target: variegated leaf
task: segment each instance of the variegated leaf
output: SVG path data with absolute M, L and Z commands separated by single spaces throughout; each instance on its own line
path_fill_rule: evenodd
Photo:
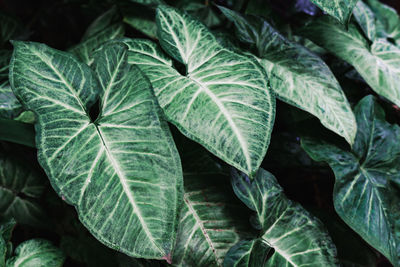
M 341 23 L 345 24 L 349 22 L 353 9 L 356 5 L 359 0 L 310 0 L 319 7 L 325 12 L 339 20 Z
M 300 45 L 289 41 L 275 30 L 268 22 L 259 17 L 249 16 L 245 17 L 239 13 L 226 8 L 220 7 L 225 16 L 235 24 L 237 31 L 237 35 L 241 41 L 251 45 L 255 48 L 257 58 L 266 71 L 270 79 L 270 85 L 280 99 L 304 110 L 319 118 L 321 122 L 324 126 L 345 138 L 352 145 L 356 134 L 356 122 L 350 106 L 338 82 L 326 64 L 316 55 Z
M 133 64 L 137 64 L 146 74 L 153 86 L 158 101 L 168 120 L 177 126 L 180 131 L 188 137 L 198 142 L 223 160 L 250 175 L 255 173 L 264 157 L 268 146 L 274 118 L 275 108 L 275 97 L 269 90 L 265 72 L 255 60 L 235 53 L 222 47 L 215 38 L 204 25 L 185 14 L 180 13 L 172 8 L 161 6 L 157 12 L 158 35 L 161 45 L 168 54 L 184 65 L 184 75 L 180 74 L 173 66 L 172 61 L 153 43 L 147 41 L 135 40 L 129 42 L 130 56 L 129 61 Z
M 370 8 L 363 1 L 359 1 L 354 9 L 353 14 L 355 19 L 361 28 L 365 35 L 369 40 L 374 41 L 376 37 L 376 19 L 374 14 Z
M 370 45 L 354 24 L 350 24 L 348 30 L 331 19 L 324 17 L 316 20 L 303 29 L 302 33 L 313 41 L 347 62 L 353 65 L 358 72 L 371 87 L 374 91 L 390 100 L 400 107 L 400 48 L 399 48 L 383 39 L 377 39 Z
M 366 241 L 389 259 L 394 266 L 400 266 L 400 238 L 398 234 L 400 230 L 400 199 L 398 189 L 400 185 L 400 126 L 392 125 L 385 121 L 385 115 L 381 107 L 376 104 L 372 96 L 367 96 L 359 102 L 355 109 L 359 129 L 352 151 L 346 151 L 332 144 L 319 140 L 303 137 L 302 146 L 314 160 L 327 162 L 334 171 L 336 179 L 334 190 L 334 201 L 335 209 L 342 219 Z
M 42 44 L 27 42 L 16 42 L 10 72 L 10 81 L 14 91 L 28 109 L 35 111 L 37 118 L 37 142 L 39 162 L 45 170 L 54 188 L 61 197 L 76 207 L 81 221 L 95 237 L 105 244 L 131 256 L 162 259 L 168 257 L 174 242 L 182 191 L 182 175 L 179 157 L 165 121 L 163 121 L 150 85 L 138 68 L 127 64 L 127 49 L 123 43 L 113 43 L 102 48 L 95 56 L 94 68 L 99 80 L 97 81 L 92 70 L 67 53 L 52 49 Z M 96 98 L 96 90 L 100 90 L 100 116 L 93 122 L 88 114 L 89 108 Z
M 324 266 L 338 266 L 338 262 L 336 258 L 336 249 L 332 241 L 322 223 L 299 204 L 287 199 L 282 189 L 272 174 L 262 169 L 260 169 L 255 179 L 251 182 L 248 177 L 234 170 L 232 181 L 234 190 L 236 194 L 248 207 L 256 212 L 256 218 L 255 225 L 261 229 L 261 235 L 260 240 L 267 246 L 252 246 L 251 249 L 263 250 L 261 251 L 249 252 L 249 250 L 244 248 L 245 254 L 256 253 L 259 255 L 265 255 L 269 252 L 262 253 L 270 247 L 274 249 L 274 251 L 270 258 L 262 266 L 313 266 L 317 267 Z M 238 250 L 236 246 L 233 251 L 228 252 L 228 257 L 232 257 L 232 253 Z M 236 266 L 254 266 L 251 262 L 247 265 L 241 264 L 236 264 Z M 248 246 L 245 242 L 243 245 Z

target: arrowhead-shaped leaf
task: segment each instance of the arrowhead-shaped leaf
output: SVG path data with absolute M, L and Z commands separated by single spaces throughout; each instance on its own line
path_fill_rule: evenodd
M 311 3 L 312 2 L 322 9 L 323 11 L 339 20 L 341 23 L 345 24 L 349 22 L 353 9 L 359 0 L 311 0 Z
M 367 96 L 355 107 L 355 112 L 358 123 L 358 132 L 352 151 L 346 151 L 332 144 L 308 138 L 302 139 L 302 146 L 314 160 L 327 162 L 334 171 L 336 178 L 334 193 L 334 204 L 337 212 L 345 222 L 365 240 L 384 255 L 396 266 L 400 266 L 400 238 L 398 234 L 400 230 L 400 199 L 398 190 L 400 183 L 400 127 L 386 122 L 383 110 L 375 102 L 372 96 Z
M 40 226 L 44 223 L 45 213 L 37 201 L 42 195 L 46 185 L 40 173 L 32 166 L 23 161 L 19 158 L 13 156 L 7 155 L 2 151 L 0 155 L 0 218 L 4 218 L 8 219 L 12 218 L 16 219 L 19 223 L 36 226 Z
M 370 45 L 354 24 L 350 24 L 348 30 L 331 19 L 324 17 L 316 20 L 303 29 L 302 33 L 316 43 L 320 45 L 340 58 L 353 65 L 358 72 L 371 87 L 374 91 L 390 100 L 400 107 L 400 49 L 383 39 L 377 39 Z
M 224 174 L 214 171 L 209 172 L 212 166 L 206 166 L 207 158 L 198 158 L 202 153 L 196 153 L 196 158 L 191 157 L 195 161 L 202 160 L 202 171 L 197 171 L 190 167 L 184 170 L 184 182 L 185 186 L 184 203 L 181 212 L 176 244 L 174 250 L 172 261 L 173 265 L 178 266 L 222 266 L 225 255 L 230 248 L 242 238 L 252 237 L 251 227 L 246 216 L 244 216 L 247 212 L 243 204 L 238 201 L 229 185 L 229 178 Z
M 304 110 L 319 118 L 322 124 L 329 129 L 342 136 L 352 145 L 356 134 L 356 124 L 355 119 L 349 104 L 339 84 L 327 65 L 316 55 L 300 45 L 289 41 L 275 30 L 269 23 L 260 17 L 250 16 L 245 17 L 239 13 L 226 8 L 220 7 L 225 16 L 235 24 L 238 36 L 241 41 L 251 45 L 255 48 L 258 59 L 263 68 L 267 71 L 271 86 L 280 99 Z
M 32 239 L 22 243 L 16 248 L 15 252 L 15 256 L 7 260 L 6 267 L 23 267 L 36 266 L 57 267 L 61 267 L 65 259 L 65 256 L 62 251 L 47 240 L 39 239 Z
M 272 247 L 274 252 L 264 266 L 337 266 L 336 249 L 323 224 L 300 205 L 286 198 L 280 186 L 272 174 L 262 169 L 260 169 L 256 177 L 252 182 L 244 175 L 234 171 L 232 181 L 236 195 L 251 209 L 257 213 L 255 224 L 262 230 L 260 239 L 266 246 L 256 246 L 256 249 L 269 249 L 268 247 Z M 237 253 L 238 247 L 229 252 L 227 257 L 231 257 Z M 249 249 L 242 249 L 245 255 L 250 253 Z M 250 247 L 255 247 L 248 243 L 243 243 L 243 246 Z M 255 251 L 259 255 L 263 255 L 263 253 Z M 236 265 L 239 266 L 248 266 L 246 265 Z
M 145 41 L 135 40 L 128 42 L 130 47 L 130 62 L 139 66 L 150 79 L 159 103 L 169 121 L 176 125 L 180 131 L 190 138 L 198 142 L 223 160 L 250 175 L 255 173 L 264 157 L 268 146 L 274 118 L 275 108 L 275 99 L 268 87 L 265 72 L 254 59 L 240 55 L 222 47 L 215 38 L 204 25 L 185 14 L 181 14 L 172 8 L 163 6 L 158 8 L 157 14 L 158 34 L 161 45 L 168 54 L 184 65 L 186 75 L 182 75 L 174 68 L 171 60 L 153 43 Z
M 118 43 L 104 47 L 95 56 L 94 68 L 99 80 L 98 83 L 91 69 L 70 54 L 52 49 L 42 44 L 32 43 L 16 42 L 10 72 L 10 80 L 14 91 L 28 109 L 33 110 L 37 116 L 37 136 L 38 158 L 58 194 L 77 208 L 80 219 L 95 237 L 110 247 L 115 248 L 131 256 L 160 259 L 169 254 L 174 241 L 182 190 L 182 175 L 179 156 L 166 124 L 162 119 L 150 85 L 138 68 L 127 64 L 127 50 L 124 44 Z M 93 123 L 88 114 L 88 108 L 95 99 L 95 90 L 100 90 L 100 115 Z

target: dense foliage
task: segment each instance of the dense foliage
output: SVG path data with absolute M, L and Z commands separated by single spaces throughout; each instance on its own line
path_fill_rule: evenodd
M 35 13 L 28 2 L 19 7 L 6 0 L 0 19 L 0 266 L 264 266 L 400 266 L 400 66 L 400 17 L 395 9 L 377 0 L 289 0 L 209 1 L 115 0 L 99 1 L 79 0 L 43 1 Z

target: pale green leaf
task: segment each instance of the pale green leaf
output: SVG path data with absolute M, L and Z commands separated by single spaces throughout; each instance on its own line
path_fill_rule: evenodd
M 61 267 L 65 259 L 65 256 L 61 250 L 48 241 L 43 239 L 32 239 L 22 243 L 16 248 L 15 252 L 15 256 L 7 260 L 6 266 L 9 267 Z
M 45 181 L 39 172 L 30 164 L 28 164 L 19 158 L 7 155 L 1 150 L 0 157 L 0 218 L 15 218 L 17 222 L 30 225 L 37 226 L 43 225 L 45 213 L 37 201 L 42 195 L 46 186 Z
M 255 173 L 264 157 L 268 146 L 274 118 L 275 108 L 275 99 L 267 84 L 266 73 L 255 60 L 235 53 L 222 47 L 204 25 L 185 14 L 181 14 L 174 9 L 163 6 L 157 10 L 157 23 L 159 27 L 159 37 L 161 45 L 168 54 L 183 64 L 186 69 L 186 75 L 182 75 L 173 67 L 172 62 L 154 43 L 138 40 L 128 42 L 130 47 L 130 62 L 139 66 L 146 74 L 152 84 L 159 103 L 169 121 L 176 125 L 180 131 L 188 137 L 198 142 L 210 151 L 228 163 L 249 174 Z
M 376 19 L 374 14 L 370 8 L 362 1 L 359 1 L 354 9 L 353 14 L 355 19 L 361 28 L 365 35 L 369 40 L 374 41 L 376 37 Z
M 252 237 L 249 224 L 246 216 L 242 216 L 247 213 L 242 204 L 238 201 L 229 185 L 229 180 L 227 176 L 214 171 L 210 172 L 210 167 L 203 163 L 202 166 L 202 171 L 196 171 L 191 168 L 184 169 L 184 182 L 185 186 L 184 199 L 184 204 L 181 211 L 180 220 L 177 236 L 177 242 L 175 246 L 172 262 L 174 266 L 222 266 L 225 255 L 230 248 L 242 238 Z M 195 161 L 205 159 L 199 159 L 191 157 Z
M 99 79 L 98 83 L 92 70 L 67 53 L 52 49 L 42 44 L 26 42 L 15 42 L 15 50 L 10 68 L 10 79 L 13 89 L 27 108 L 35 112 L 37 119 L 37 142 L 39 162 L 45 170 L 54 188 L 60 196 L 76 207 L 81 221 L 95 237 L 108 246 L 135 257 L 154 258 L 161 259 L 169 256 L 174 241 L 182 190 L 182 176 L 179 157 L 166 123 L 162 118 L 150 85 L 139 69 L 127 63 L 127 48 L 121 43 L 110 44 L 102 48 L 95 56 L 94 69 Z M 93 122 L 89 116 L 88 111 L 96 96 L 95 90 L 100 90 L 100 116 Z
M 248 207 L 256 212 L 256 220 L 255 224 L 261 229 L 261 240 L 266 246 L 274 248 L 274 253 L 263 266 L 313 266 L 317 267 L 324 266 L 337 266 L 336 249 L 323 224 L 299 204 L 287 199 L 282 189 L 272 174 L 262 169 L 261 168 L 252 182 L 248 177 L 241 173 L 234 171 L 232 181 L 233 187 L 236 194 Z
M 354 8 L 359 0 L 311 0 L 311 2 L 312 2 L 322 9 L 323 11 L 339 20 L 341 23 L 346 24 L 349 22 L 352 12 Z
M 124 27 L 121 23 L 117 23 L 106 27 L 100 31 L 92 35 L 91 35 L 75 46 L 69 49 L 69 52 L 76 55 L 81 61 L 89 65 L 93 63 L 93 52 L 106 42 L 116 38 L 124 36 Z
M 323 17 L 316 20 L 303 29 L 302 33 L 318 44 L 342 59 L 353 65 L 358 72 L 375 92 L 385 97 L 400 107 L 400 49 L 383 39 L 377 39 L 369 46 L 368 42 L 354 24 L 350 24 L 348 31 L 341 25 L 326 17 Z
M 249 16 L 245 17 L 239 13 L 226 8 L 220 7 L 225 16 L 235 24 L 237 31 L 237 35 L 241 41 L 254 46 L 258 60 L 267 72 L 271 86 L 280 99 L 286 102 L 302 109 L 312 114 L 318 118 L 324 126 L 345 138 L 351 144 L 353 143 L 356 133 L 356 122 L 350 106 L 338 82 L 326 64 L 316 55 L 300 45 L 289 41 L 279 33 L 266 21 L 259 17 Z
M 386 122 L 383 110 L 375 102 L 372 96 L 367 96 L 356 106 L 355 111 L 359 129 L 352 151 L 347 151 L 327 142 L 308 138 L 302 138 L 302 146 L 314 160 L 327 162 L 334 171 L 336 179 L 334 190 L 334 201 L 335 209 L 342 219 L 366 241 L 389 259 L 394 266 L 400 266 L 400 238 L 398 234 L 400 230 L 400 199 L 398 190 L 400 183 L 400 127 Z

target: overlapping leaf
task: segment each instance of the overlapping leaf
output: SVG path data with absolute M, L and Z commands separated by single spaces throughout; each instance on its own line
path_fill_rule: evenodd
M 359 1 L 353 11 L 354 17 L 357 22 L 360 26 L 365 35 L 369 40 L 374 41 L 376 37 L 376 19 L 374 14 L 370 8 L 362 1 Z
M 386 122 L 384 112 L 375 102 L 372 96 L 367 96 L 356 106 L 355 112 L 359 128 L 352 151 L 346 151 L 332 144 L 326 142 L 308 138 L 302 140 L 302 146 L 312 158 L 318 161 L 326 161 L 334 171 L 336 178 L 334 193 L 334 204 L 337 212 L 345 222 L 365 240 L 389 259 L 394 266 L 400 266 L 400 238 L 398 234 L 400 230 L 400 199 L 399 195 L 400 175 L 400 127 Z
M 325 12 L 339 20 L 339 21 L 344 24 L 349 22 L 353 9 L 359 0 L 310 0 L 319 7 Z
M 32 166 L 13 156 L 6 156 L 3 151 L 0 154 L 0 218 L 15 218 L 19 223 L 37 226 L 43 225 L 45 216 L 45 213 L 37 201 L 42 195 L 45 188 L 45 184 L 39 172 Z
M 261 18 L 250 16 L 246 17 L 237 12 L 221 7 L 221 11 L 236 25 L 237 33 L 240 40 L 254 47 L 260 63 L 267 72 L 270 79 L 271 87 L 282 100 L 288 103 L 296 106 L 318 117 L 323 125 L 329 129 L 342 136 L 352 145 L 356 132 L 356 124 L 355 119 L 349 104 L 339 84 L 326 64 L 320 58 L 303 47 L 297 44 L 291 42 L 281 35 L 267 22 Z
M 225 255 L 230 248 L 241 239 L 252 236 L 249 223 L 245 215 L 246 211 L 241 204 L 235 197 L 230 186 L 226 175 L 220 173 L 219 169 L 204 163 L 213 161 L 206 157 L 201 157 L 202 153 L 196 150 L 196 155 L 189 158 L 196 162 L 200 160 L 201 169 L 193 163 L 188 167 L 184 169 L 184 182 L 185 186 L 184 201 L 180 217 L 180 221 L 177 235 L 177 239 L 172 260 L 173 265 L 178 266 L 221 266 Z
M 60 249 L 56 247 L 50 242 L 46 240 L 42 239 L 32 239 L 22 243 L 16 248 L 15 252 L 15 256 L 7 260 L 6 267 L 28 267 L 32 266 L 41 267 L 61 267 L 65 259 L 65 256 Z
M 127 47 L 118 43 L 104 47 L 95 57 L 95 72 L 98 76 L 99 83 L 89 68 L 70 54 L 52 49 L 42 44 L 25 42 L 16 42 L 10 72 L 10 80 L 14 91 L 28 109 L 33 110 L 37 116 L 37 144 L 39 161 L 46 172 L 58 194 L 68 202 L 76 206 L 81 221 L 95 237 L 107 245 L 131 256 L 162 259 L 169 256 L 174 241 L 182 190 L 182 176 L 179 157 L 166 124 L 162 119 L 150 85 L 138 68 L 127 64 Z M 100 115 L 93 123 L 87 111 L 96 98 L 95 90 L 100 90 Z
M 400 106 L 400 48 L 399 48 L 383 39 L 377 39 L 369 46 L 368 42 L 354 24 L 350 24 L 348 30 L 328 17 L 324 17 L 316 20 L 303 29 L 302 33 L 318 44 L 342 59 L 353 65 L 358 72 L 371 87 L 374 91 Z
M 204 25 L 185 14 L 181 14 L 174 9 L 163 6 L 158 8 L 157 14 L 158 34 L 161 45 L 168 54 L 184 65 L 186 75 L 181 75 L 173 66 L 172 61 L 153 43 L 142 40 L 127 41 L 130 51 L 129 61 L 133 64 L 137 64 L 146 74 L 152 84 L 159 103 L 169 121 L 176 125 L 182 133 L 201 144 L 213 153 L 228 163 L 249 174 L 253 174 L 258 168 L 266 152 L 274 119 L 275 100 L 267 85 L 266 75 L 264 71 L 255 60 L 235 53 L 222 47 Z
M 236 194 L 248 207 L 256 212 L 256 218 L 253 224 L 262 230 L 260 239 L 266 246 L 255 245 L 255 243 L 244 242 L 242 248 L 236 246 L 228 253 L 226 261 L 230 262 L 234 266 L 260 266 L 246 260 L 241 263 L 232 261 L 233 257 L 241 261 L 240 253 L 242 253 L 244 258 L 251 259 L 250 255 L 253 253 L 260 255 L 265 255 L 269 252 L 264 253 L 251 250 L 268 250 L 270 246 L 274 251 L 270 258 L 262 266 L 337 266 L 336 251 L 335 247 L 328 234 L 321 222 L 297 203 L 287 199 L 278 183 L 273 175 L 261 168 L 252 183 L 249 178 L 244 175 L 234 171 L 232 182 Z M 259 258 L 256 262 L 260 262 Z

